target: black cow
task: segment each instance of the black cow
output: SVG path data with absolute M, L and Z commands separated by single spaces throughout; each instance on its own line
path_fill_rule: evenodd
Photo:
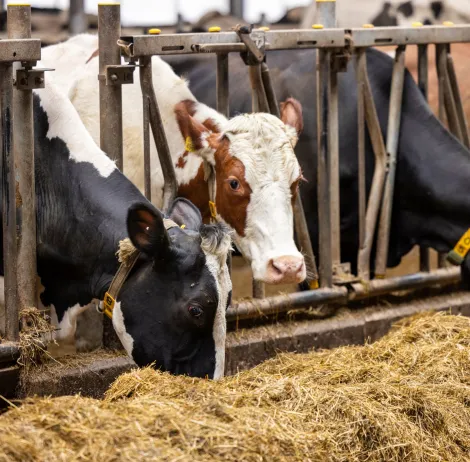
M 131 182 L 117 169 L 115 165 L 94 143 L 69 100 L 48 83 L 47 88 L 34 94 L 34 106 L 37 214 L 38 274 L 44 289 L 40 296 L 43 305 L 52 307 L 58 318 L 60 339 L 74 334 L 77 316 L 95 299 L 102 300 L 119 266 L 116 254 L 120 241 L 128 237 L 141 254 L 120 292 L 113 311 L 113 325 L 127 351 L 140 367 L 155 362 L 155 367 L 177 374 L 216 378 L 223 375 L 225 350 L 225 313 L 231 290 L 226 260 L 231 238 L 222 225 L 203 225 L 199 210 L 185 199 L 175 200 L 169 211 L 169 218 L 177 224 L 166 231 L 162 214 L 148 202 Z M 0 269 L 3 276 L 3 262 Z
M 398 265 L 405 254 L 415 245 L 420 244 L 444 252 L 450 251 L 470 225 L 470 153 L 444 127 L 434 116 L 410 74 L 405 75 L 402 113 L 388 263 L 389 268 Z M 299 140 L 296 151 L 307 182 L 302 184 L 301 193 L 314 249 L 318 255 L 316 127 L 315 87 L 316 81 L 314 70 L 315 52 L 307 50 L 269 52 L 267 58 L 279 102 L 291 96 L 303 103 L 304 131 Z M 339 98 L 340 112 L 339 123 L 341 210 L 341 244 L 342 260 L 352 262 L 353 271 L 357 270 L 358 231 L 357 93 L 354 67 L 351 61 L 345 74 L 339 74 Z M 198 100 L 215 108 L 215 63 L 211 57 L 168 58 L 176 72 L 189 78 L 191 89 Z M 370 48 L 367 52 L 369 76 L 383 134 L 386 133 L 393 61 L 388 55 Z M 251 111 L 251 98 L 247 71 L 236 55 L 230 59 L 230 111 L 234 113 Z M 366 139 L 367 187 L 370 191 L 374 165 L 374 157 L 369 137 Z M 464 277 L 469 278 L 469 258 L 464 262 Z

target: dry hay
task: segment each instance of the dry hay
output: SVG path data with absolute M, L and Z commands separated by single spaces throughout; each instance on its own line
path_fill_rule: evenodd
M 146 368 L 122 375 L 109 390 L 104 401 L 75 396 L 50 399 L 31 399 L 0 417 L 0 461 L 61 461 L 86 460 L 103 462 L 112 461 L 162 460 L 207 461 L 214 460 L 241 461 L 463 461 L 470 458 L 470 320 L 463 317 L 436 315 L 414 318 L 375 344 L 299 355 L 283 354 L 253 369 L 217 382 L 168 375 Z

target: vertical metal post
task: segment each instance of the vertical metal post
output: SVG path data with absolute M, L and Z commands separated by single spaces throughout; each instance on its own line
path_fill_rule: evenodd
M 361 279 L 366 280 L 370 280 L 370 258 L 376 230 L 377 220 L 382 200 L 386 171 L 386 160 L 387 156 L 379 121 L 367 72 L 367 67 L 365 50 L 358 50 L 357 70 L 358 80 L 364 84 L 358 88 L 363 99 L 363 111 L 367 125 L 375 158 L 375 165 L 372 183 L 366 209 L 365 210 L 366 194 L 366 190 L 364 142 L 364 128 L 363 121 L 361 126 L 361 119 L 359 119 L 359 152 L 360 150 L 359 161 L 360 166 L 359 173 L 359 179 L 361 199 L 362 203 L 361 207 L 362 211 L 362 233 L 358 255 L 358 274 Z
M 21 226 L 19 232 L 18 267 L 18 297 L 19 309 L 37 307 L 37 296 L 36 283 L 37 279 L 36 250 L 36 205 L 34 159 L 33 99 L 32 90 L 15 90 L 13 92 L 13 149 L 15 162 L 18 170 L 19 192 L 21 199 Z M 31 7 L 23 5 L 8 5 L 8 38 L 13 39 L 26 39 L 31 37 Z M 14 63 L 13 68 L 14 72 L 21 67 L 21 63 Z
M 168 145 L 153 85 L 152 70 L 151 61 L 150 57 L 140 57 L 139 62 L 141 64 L 140 71 L 140 82 L 142 91 L 144 107 L 148 104 L 148 118 L 157 150 L 164 180 L 163 201 L 162 208 L 164 212 L 168 209 L 176 196 L 177 188 L 176 176 L 172 158 Z M 145 175 L 150 175 L 150 166 L 149 164 Z M 146 181 L 150 182 L 150 177 Z
M 0 129 L 2 172 L 3 202 L 3 238 L 4 260 L 5 306 L 6 317 L 5 338 L 11 341 L 19 341 L 19 317 L 17 293 L 17 242 L 16 219 L 16 184 L 14 160 L 12 145 L 12 125 L 13 121 L 12 92 L 12 65 L 1 63 L 0 68 Z
M 69 35 L 75 35 L 86 32 L 88 28 L 87 18 L 85 10 L 84 0 L 70 0 L 69 9 Z
M 317 50 L 318 57 L 317 70 L 317 122 L 318 144 L 317 150 L 318 156 L 317 178 L 318 188 L 318 209 L 319 231 L 320 265 L 319 271 L 320 275 L 320 287 L 331 287 L 333 282 L 332 277 L 332 246 L 331 223 L 331 193 L 329 185 L 329 181 L 331 177 L 331 164 L 328 129 L 329 115 L 330 110 L 329 105 L 331 57 L 331 50 Z
M 229 55 L 226 53 L 217 54 L 217 64 L 216 87 L 216 107 L 217 111 L 223 115 L 228 118 L 229 116 Z
M 244 0 L 230 0 L 230 15 L 238 18 L 243 19 L 244 13 Z
M 418 45 L 418 85 L 425 99 L 428 100 L 428 45 Z M 419 248 L 419 263 L 421 272 L 430 272 L 430 252 L 428 248 L 421 246 Z
M 263 85 L 269 108 L 269 112 L 279 118 L 280 118 L 280 111 L 278 103 L 272 83 L 270 75 L 269 69 L 266 63 L 261 63 L 261 73 Z
M 379 227 L 376 263 L 376 277 L 384 277 L 387 265 L 389 240 L 392 214 L 394 190 L 397 152 L 400 129 L 402 101 L 404 81 L 405 63 L 405 46 L 399 46 L 396 51 L 395 60 L 393 71 L 388 122 L 387 133 L 387 141 L 386 145 L 389 158 L 388 174 L 385 186 L 382 208 Z
M 100 147 L 116 164 L 119 169 L 123 171 L 123 137 L 122 114 L 122 90 L 120 85 L 106 85 L 106 69 L 108 65 L 119 65 L 121 61 L 120 50 L 117 42 L 121 35 L 120 16 L 120 3 L 98 4 L 98 27 L 99 49 L 99 77 L 100 117 Z M 108 318 L 103 317 L 103 347 L 110 349 L 121 349 L 122 345 L 114 330 L 112 323 Z
M 362 48 L 357 50 L 356 57 L 357 102 L 358 132 L 358 200 L 359 222 L 359 256 L 365 248 L 366 230 L 365 222 L 366 216 L 366 203 L 367 199 L 366 190 L 365 144 L 365 119 L 364 96 L 364 85 L 365 73 L 367 73 L 365 49 Z M 369 273 L 369 256 L 366 260 L 366 267 L 360 265 L 361 258 L 358 256 L 358 275 L 361 277 Z
M 150 168 L 151 170 L 150 153 L 150 127 L 149 123 L 150 117 L 150 104 L 148 96 L 142 90 L 143 118 L 143 132 L 144 166 L 144 193 L 146 198 L 151 202 L 151 175 Z M 141 71 L 147 66 L 151 66 L 151 57 L 140 57 L 139 63 L 141 66 L 140 71 L 141 87 L 145 85 L 144 81 L 145 73 Z
M 339 198 L 339 193 L 331 195 L 330 183 L 332 176 L 332 164 L 336 162 L 331 157 L 331 144 L 332 138 L 329 125 L 335 114 L 335 106 L 331 115 L 331 110 L 332 95 L 331 91 L 332 77 L 331 65 L 332 51 L 319 49 L 317 53 L 317 109 L 318 153 L 318 207 L 319 229 L 320 267 L 320 287 L 331 287 L 333 283 L 332 240 L 332 225 L 333 221 L 332 214 L 332 201 L 334 197 Z M 321 24 L 326 28 L 336 27 L 336 1 L 317 0 L 316 7 L 317 22 Z M 339 247 L 334 254 L 338 259 Z M 332 135 L 335 136 L 335 127 Z M 336 223 L 336 216 L 334 222 Z
M 99 68 L 100 121 L 100 147 L 111 159 L 115 160 L 118 167 L 122 172 L 123 166 L 123 139 L 122 116 L 122 90 L 120 85 L 106 85 L 106 67 L 109 65 L 119 65 L 121 62 L 120 49 L 117 43 L 121 33 L 120 18 L 120 7 L 119 3 L 107 4 L 98 4 Z

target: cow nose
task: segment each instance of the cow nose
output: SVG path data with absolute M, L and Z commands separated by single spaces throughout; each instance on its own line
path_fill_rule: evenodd
M 271 284 L 292 283 L 300 283 L 305 279 L 306 275 L 304 258 L 300 256 L 282 256 L 271 259 L 268 264 L 267 273 L 267 278 Z

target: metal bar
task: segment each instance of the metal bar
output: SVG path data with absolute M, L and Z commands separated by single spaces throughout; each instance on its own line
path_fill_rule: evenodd
M 333 270 L 335 274 L 340 272 L 341 257 L 340 218 L 340 184 L 339 161 L 339 119 L 338 96 L 338 75 L 336 71 L 332 69 L 330 71 L 330 77 L 329 108 L 330 106 L 328 125 L 329 123 L 329 133 L 330 176 L 329 181 L 330 185 L 331 231 L 332 259 Z
M 123 170 L 123 136 L 122 113 L 122 92 L 121 85 L 106 85 L 106 67 L 109 65 L 121 65 L 120 47 L 116 44 L 120 37 L 120 4 L 98 4 L 99 54 L 99 72 L 100 118 L 100 147 L 110 158 L 116 161 L 116 164 L 121 171 Z
M 418 45 L 418 85 L 425 99 L 428 100 L 428 45 Z M 430 271 L 430 252 L 428 248 L 421 246 L 419 248 L 419 261 L 420 271 Z
M 30 61 L 36 61 L 41 59 L 41 40 L 37 39 L 10 39 L 8 40 L 1 40 L 0 45 L 0 62 Z
M 261 75 L 261 69 L 260 65 L 248 65 L 249 72 L 250 82 L 252 90 L 252 112 L 270 112 L 270 110 L 265 92 Z
M 464 145 L 468 148 L 470 148 L 470 138 L 466 116 L 460 92 L 452 56 L 451 53 L 447 53 L 447 68 L 449 81 L 454 102 L 455 102 L 458 122 L 462 136 L 461 140 Z
M 375 167 L 364 223 L 364 237 L 363 246 L 359 249 L 358 258 L 358 273 L 362 280 L 368 280 L 370 277 L 370 257 L 374 240 L 378 216 L 382 199 L 382 194 L 385 180 L 386 168 L 386 160 L 387 156 L 377 113 L 367 72 L 366 59 L 364 54 L 360 59 L 358 63 L 361 69 L 360 76 L 364 83 L 364 105 L 366 122 L 374 153 L 375 159 Z M 365 196 L 365 182 L 362 187 Z M 364 176 L 365 174 L 365 163 L 364 165 Z
M 19 358 L 20 354 L 19 348 L 17 343 L 8 342 L 0 344 L 0 364 L 10 363 L 14 363 Z
M 269 112 L 279 118 L 280 118 L 280 111 L 278 103 L 272 83 L 269 69 L 266 63 L 261 63 L 261 73 L 262 81 L 269 109 Z
M 303 207 L 302 200 L 298 193 L 294 205 L 294 226 L 299 247 L 304 256 L 306 266 L 307 274 L 306 280 L 310 288 L 316 288 L 318 285 L 318 279 L 319 279 L 315 256 L 313 250 Z
M 357 97 L 358 136 L 358 204 L 359 232 L 358 275 L 363 278 L 368 279 L 370 259 L 370 252 L 365 258 L 361 257 L 366 248 L 366 206 L 367 202 L 366 181 L 365 146 L 365 123 L 364 90 L 364 81 L 367 76 L 366 61 L 366 50 L 362 48 L 356 51 L 356 63 Z
M 442 81 L 444 92 L 444 100 L 449 129 L 459 140 L 463 142 L 463 135 L 459 121 L 457 107 L 452 88 L 448 71 L 448 45 L 436 45 L 436 50 L 438 61 L 437 60 L 439 78 L 442 77 Z
M 86 17 L 85 9 L 84 0 L 70 0 L 69 13 L 69 35 L 75 35 L 86 32 L 88 28 L 87 15 Z
M 217 65 L 216 88 L 216 92 L 217 96 L 216 101 L 216 107 L 217 111 L 223 115 L 228 118 L 229 116 L 229 58 L 228 54 L 217 54 Z
M 107 66 L 121 64 L 120 47 L 116 44 L 120 36 L 120 4 L 98 4 L 99 68 L 99 85 L 100 133 L 100 147 L 111 159 L 115 161 L 118 168 L 123 172 L 123 134 L 122 111 L 122 92 L 121 85 L 106 85 L 106 72 Z M 107 349 L 121 349 L 121 343 L 114 330 L 112 322 L 105 316 L 103 322 L 103 347 Z
M 151 202 L 151 176 L 150 145 L 150 128 L 149 124 L 150 118 L 150 106 L 148 97 L 142 93 L 143 115 L 143 138 L 144 160 L 144 193 L 146 198 Z M 144 60 L 149 60 L 152 58 L 144 57 L 146 58 L 141 58 L 141 62 Z M 140 73 L 140 77 L 142 80 L 142 73 Z
M 6 318 L 4 335 L 7 340 L 14 341 L 19 341 L 19 318 L 17 284 L 17 241 L 16 218 L 16 182 L 14 156 L 12 145 L 12 134 L 13 114 L 12 101 L 13 97 L 12 92 L 13 77 L 12 70 L 12 64 L 1 63 L 0 68 L 0 129 L 2 170 L 3 204 L 3 238 L 4 260 L 5 308 Z
M 441 71 L 445 61 L 445 54 L 446 52 L 445 47 L 440 46 L 436 44 L 435 51 L 436 55 L 435 59 L 436 63 L 436 68 L 438 79 L 438 113 L 439 119 L 444 126 L 446 123 L 445 98 L 445 74 Z M 447 253 L 438 252 L 438 267 L 442 268 L 446 267 L 447 261 Z
M 316 22 L 323 25 L 326 28 L 336 28 L 336 0 L 316 0 Z
M 323 288 L 289 294 L 275 296 L 258 300 L 247 300 L 234 305 L 227 310 L 227 321 L 232 321 L 246 319 L 252 319 L 261 318 L 270 315 L 286 312 L 292 309 L 304 307 L 312 307 L 328 303 L 346 303 L 348 298 L 348 291 L 345 286 L 340 288 Z
M 235 17 L 238 18 L 243 19 L 244 11 L 244 0 L 230 0 L 230 15 Z
M 319 234 L 320 262 L 320 287 L 332 287 L 332 248 L 331 225 L 331 197 L 329 185 L 329 180 L 331 177 L 331 165 L 328 126 L 330 118 L 329 112 L 330 90 L 331 50 L 318 50 L 317 77 L 317 139 L 318 145 L 317 149 L 318 155 L 317 161 L 318 205 Z
M 385 277 L 385 272 L 387 267 L 388 251 L 390 236 L 395 180 L 397 152 L 400 129 L 402 103 L 405 71 L 405 47 L 399 46 L 396 51 L 392 77 L 387 134 L 388 173 L 385 186 L 379 227 L 376 260 L 375 265 L 376 277 L 381 278 Z
M 176 196 L 177 190 L 177 182 L 173 162 L 167 141 L 161 116 L 153 85 L 151 58 L 145 57 L 140 59 L 140 81 L 144 102 L 146 98 L 149 105 L 149 119 L 150 125 L 157 150 L 164 180 L 163 201 L 163 206 L 162 208 L 164 212 L 168 209 Z
M 255 319 L 285 312 L 297 308 L 308 308 L 331 303 L 345 304 L 349 301 L 365 300 L 395 291 L 418 289 L 439 285 L 444 286 L 458 283 L 461 279 L 459 267 L 452 267 L 424 273 L 419 273 L 380 280 L 374 280 L 367 283 L 353 283 L 349 290 L 344 287 L 324 288 L 313 291 L 308 291 L 272 297 L 261 300 L 248 300 L 235 304 L 227 310 L 227 321 L 235 321 L 245 319 Z
M 206 52 L 213 46 L 213 52 L 239 52 L 246 51 L 246 47 L 241 41 L 236 32 L 218 32 L 220 33 L 164 34 L 158 36 L 148 35 L 136 35 L 129 37 L 122 37 L 125 41 L 132 42 L 132 53 L 134 57 L 157 55 L 188 54 Z M 317 48 L 340 48 L 346 45 L 344 29 L 314 30 L 297 30 L 281 30 L 265 32 L 266 50 L 308 49 Z
M 350 31 L 352 41 L 355 47 L 388 46 L 393 45 L 429 44 L 430 43 L 442 44 L 453 43 L 470 42 L 470 27 L 467 25 L 456 25 L 452 27 L 444 26 L 428 26 L 419 28 L 413 27 L 377 27 L 368 29 L 364 28 L 355 28 Z
M 36 204 L 34 158 L 33 100 L 32 90 L 22 90 L 14 89 L 13 94 L 13 149 L 15 162 L 18 170 L 19 192 L 21 199 L 21 204 L 16 204 L 21 210 L 21 225 L 18 236 L 19 240 L 18 259 L 18 294 L 19 310 L 37 306 L 36 226 Z M 8 5 L 8 38 L 29 38 L 31 34 L 31 7 L 22 5 Z M 21 63 L 13 63 L 14 72 L 21 67 Z

